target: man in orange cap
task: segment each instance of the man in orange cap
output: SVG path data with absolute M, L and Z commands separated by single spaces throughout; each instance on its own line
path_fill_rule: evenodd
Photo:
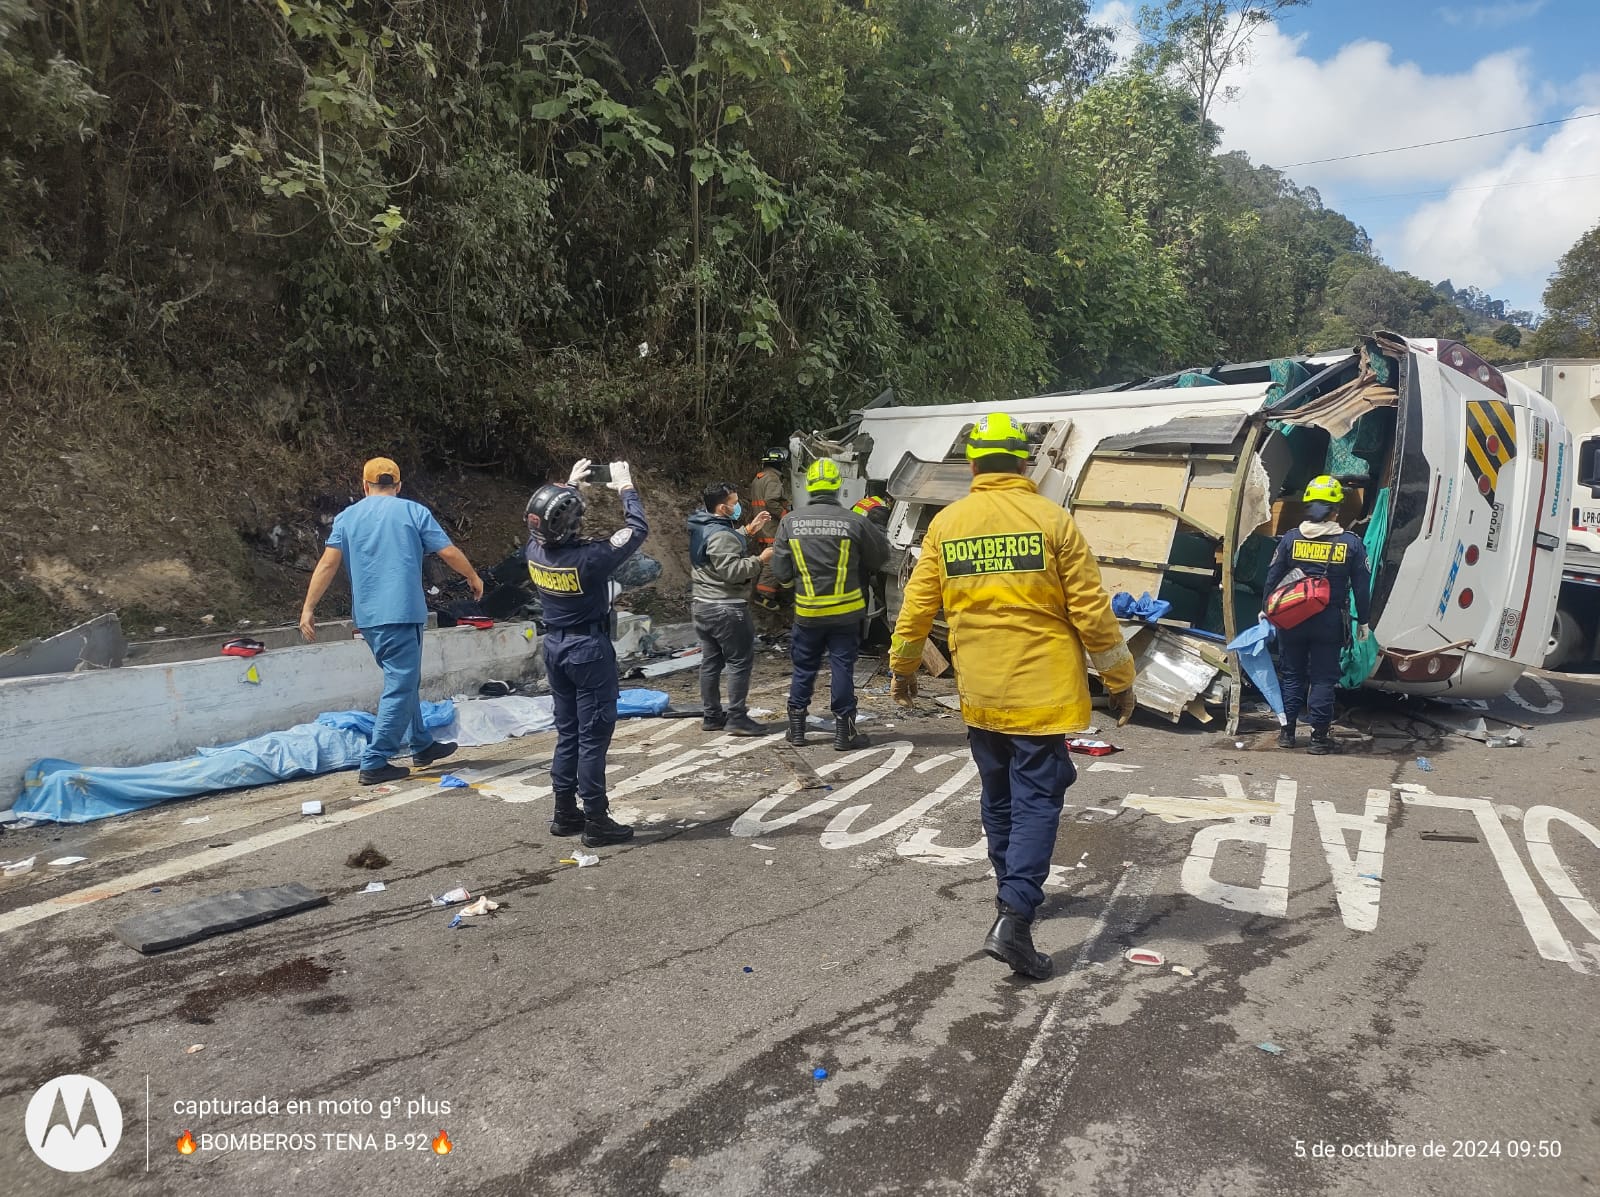
M 432 551 L 465 579 L 475 600 L 483 597 L 483 582 L 464 554 L 451 541 L 425 506 L 399 497 L 401 471 L 392 459 L 381 457 L 368 460 L 363 467 L 364 498 L 336 516 L 324 552 L 313 573 L 301 614 L 300 628 L 306 641 L 315 641 L 314 609 L 343 563 L 348 563 L 352 596 L 352 617 L 385 676 L 371 741 L 361 761 L 359 784 L 368 785 L 405 778 L 409 771 L 388 762 L 405 747 L 420 768 L 454 753 L 455 743 L 433 741 L 423 724 L 420 709 L 422 635 L 428 614 L 420 576 L 423 556 Z

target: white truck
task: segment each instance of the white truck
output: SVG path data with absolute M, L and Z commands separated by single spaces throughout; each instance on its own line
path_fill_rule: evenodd
M 1027 426 L 1032 444 L 1030 473 L 1042 493 L 1068 507 L 1096 554 L 1108 592 L 1151 595 L 1172 605 L 1164 626 L 1128 629 L 1136 657 L 1160 667 L 1138 699 L 1176 719 L 1182 709 L 1205 718 L 1196 702 L 1218 700 L 1221 668 L 1232 671 L 1230 710 L 1237 712 L 1238 673 L 1218 643 L 1255 623 L 1274 539 L 1300 520 L 1299 494 L 1312 476 L 1332 472 L 1346 484 L 1344 523 L 1367 538 L 1374 568 L 1372 623 L 1378 652 L 1348 665 L 1358 684 L 1407 693 L 1484 697 L 1504 693 L 1527 667 L 1542 665 L 1560 584 L 1572 484 L 1571 441 L 1559 413 L 1540 393 L 1493 368 L 1457 342 L 1377 334 L 1351 352 L 1187 371 L 1106 389 L 979 404 L 868 407 L 843 433 L 794 437 L 796 472 L 818 451 L 846 460 L 861 489 L 890 497 L 895 582 L 904 583 L 932 515 L 967 492 L 971 475 L 962 451 L 966 431 L 984 411 L 1005 410 Z M 888 607 L 897 607 L 898 586 L 891 586 Z
M 1551 402 L 1574 436 L 1574 493 L 1561 589 L 1544 663 L 1547 669 L 1592 668 L 1600 657 L 1600 359 L 1541 359 L 1502 369 L 1502 373 L 1540 392 Z

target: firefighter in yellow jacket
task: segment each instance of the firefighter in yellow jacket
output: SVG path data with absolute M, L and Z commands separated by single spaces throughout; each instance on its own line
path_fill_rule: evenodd
M 990 414 L 973 426 L 966 451 L 974 476 L 970 494 L 935 515 L 922 541 L 921 554 L 907 584 L 890 651 L 893 700 L 906 707 L 914 701 L 922 647 L 941 606 L 945 612 L 968 740 L 982 783 L 981 813 L 998 886 L 997 917 L 984 942 L 984 951 L 1020 974 L 1040 979 L 1050 976 L 1054 962 L 1032 945 L 1031 926 L 1049 872 L 1065 791 L 1076 780 L 1065 737 L 1088 726 L 1091 711 L 1085 652 L 1093 659 L 1121 725 L 1133 715 L 1135 668 L 1089 548 L 1067 511 L 1041 496 L 1021 471 L 1028 457 L 1027 432 L 1006 414 Z

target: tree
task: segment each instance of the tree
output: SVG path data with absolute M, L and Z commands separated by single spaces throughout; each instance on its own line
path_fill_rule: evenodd
M 1494 340 L 1510 348 L 1516 348 L 1520 346 L 1522 339 L 1522 331 L 1512 324 L 1506 323 L 1496 328 L 1492 334 Z
M 1577 357 L 1600 356 L 1600 223 L 1582 235 L 1562 257 L 1543 294 L 1547 316 L 1527 343 L 1527 352 L 1534 357 Z
M 1197 99 L 1201 121 L 1208 120 L 1217 97 L 1230 98 L 1234 90 L 1222 87 L 1225 76 L 1248 61 L 1249 45 L 1260 27 L 1290 8 L 1302 6 L 1310 0 L 1168 0 L 1161 4 L 1146 5 L 1140 9 L 1139 26 L 1145 42 L 1138 57 L 1142 64 L 1177 75 Z

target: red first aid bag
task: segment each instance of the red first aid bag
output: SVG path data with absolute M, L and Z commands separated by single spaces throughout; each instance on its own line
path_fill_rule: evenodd
M 1308 576 L 1297 570 L 1299 577 L 1286 581 L 1266 596 L 1263 612 L 1269 622 L 1280 629 L 1294 628 L 1328 608 L 1331 600 L 1331 585 L 1327 576 Z

